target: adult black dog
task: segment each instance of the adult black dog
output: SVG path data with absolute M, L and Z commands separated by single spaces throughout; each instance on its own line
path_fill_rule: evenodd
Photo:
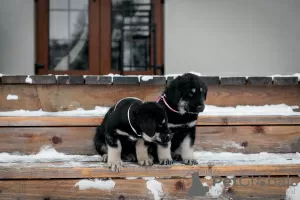
M 207 94 L 208 89 L 206 84 L 202 81 L 200 77 L 194 74 L 190 73 L 186 73 L 182 75 L 177 77 L 166 87 L 158 101 L 158 103 L 164 107 L 166 111 L 168 118 L 168 126 L 171 131 L 173 135 L 171 142 L 171 146 L 172 158 L 175 160 L 182 160 L 185 164 L 190 165 L 197 164 L 197 162 L 194 158 L 193 154 L 194 150 L 193 146 L 195 141 L 196 124 L 197 118 L 199 113 L 204 111 L 205 107 L 205 102 Z M 155 146 L 152 146 L 149 150 L 156 160 L 157 150 Z
M 139 99 L 129 97 L 121 100 L 108 110 L 101 125 L 97 129 L 94 139 L 94 143 L 97 151 L 104 158 L 103 161 L 107 162 L 112 171 L 119 172 L 122 165 L 122 160 L 130 161 L 134 161 L 137 159 L 138 163 L 145 166 L 153 164 L 153 157 L 148 155 L 148 145 L 154 142 L 160 155 L 158 155 L 159 159 L 168 162 L 171 158 L 170 146 L 168 146 L 172 137 L 168 128 L 168 121 L 165 109 L 155 102 L 143 102 Z M 167 146 L 170 148 L 165 148 Z

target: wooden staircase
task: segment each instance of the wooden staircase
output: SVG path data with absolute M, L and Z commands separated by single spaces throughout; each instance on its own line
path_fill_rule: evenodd
M 298 192 L 297 187 L 289 186 L 293 183 L 300 183 L 300 164 L 292 158 L 300 151 L 300 115 L 283 116 L 279 115 L 253 116 L 204 116 L 199 116 L 197 124 L 196 149 L 199 153 L 201 158 L 201 152 L 224 153 L 241 153 L 246 157 L 251 154 L 268 153 L 274 153 L 279 156 L 278 161 L 268 162 L 254 162 L 236 159 L 213 159 L 205 160 L 196 166 L 187 166 L 177 163 L 170 166 L 162 166 L 140 167 L 133 163 L 125 163 L 120 173 L 111 172 L 104 163 L 100 163 L 92 142 L 96 126 L 102 121 L 102 117 L 92 116 L 0 116 L 0 153 L 16 154 L 18 152 L 26 155 L 39 153 L 42 147 L 49 146 L 55 149 L 59 153 L 82 156 L 80 158 L 67 162 L 63 160 L 49 161 L 32 162 L 28 160 L 24 162 L 5 162 L 0 157 L 0 199 L 9 200 L 26 199 L 30 200 L 113 199 L 229 199 L 237 200 L 258 199 L 285 199 L 288 193 Z M 96 106 L 111 106 L 116 100 L 126 96 L 135 96 L 145 100 L 154 100 L 165 85 L 157 79 L 150 83 L 130 84 L 133 78 L 125 77 L 121 80 L 115 80 L 116 84 L 100 82 L 108 77 L 85 77 L 83 83 L 78 83 L 81 77 L 67 77 L 65 82 L 58 79 L 54 82 L 49 81 L 54 76 L 32 76 L 33 84 L 26 84 L 22 76 L 3 76 L 0 88 L 0 111 L 27 110 L 42 110 L 53 112 L 73 110 L 77 108 L 92 109 Z M 293 84 L 287 81 L 277 82 L 254 84 L 246 80 L 244 84 L 232 78 L 231 84 L 225 84 L 219 78 L 217 84 L 212 81 L 216 77 L 212 77 L 208 80 L 209 86 L 209 91 L 207 104 L 219 106 L 252 105 L 279 104 L 300 105 L 300 89 L 299 84 Z M 188 192 L 192 185 L 192 175 L 195 171 L 199 173 L 201 182 L 207 184 L 211 190 L 205 197 L 189 197 Z M 108 179 L 113 180 L 113 187 L 100 189 L 95 188 L 85 189 L 75 185 L 84 178 L 93 181 Z M 147 186 L 151 176 L 162 185 L 162 192 L 156 197 Z M 8 94 L 18 95 L 18 100 L 10 101 L 6 99 Z M 285 162 L 280 162 L 280 156 L 286 156 Z M 213 187 L 213 182 L 218 183 Z

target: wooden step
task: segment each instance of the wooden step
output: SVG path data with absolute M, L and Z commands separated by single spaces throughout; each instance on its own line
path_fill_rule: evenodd
M 195 149 L 197 151 L 229 152 L 252 153 L 266 152 L 273 153 L 281 153 L 300 152 L 300 126 L 209 126 L 207 127 L 197 127 L 197 132 L 196 136 Z M 34 128 L 24 127 L 2 127 L 0 130 L 1 137 L 0 138 L 0 152 L 18 152 L 28 154 L 36 153 L 40 151 L 41 147 L 50 145 L 54 147 L 57 151 L 68 154 L 95 155 L 96 153 L 94 148 L 93 139 L 96 129 L 95 127 L 38 127 Z
M 70 179 L 87 178 L 114 178 L 137 177 L 158 177 L 162 178 L 183 177 L 190 177 L 194 172 L 198 172 L 200 176 L 262 176 L 266 175 L 275 176 L 296 176 L 300 175 L 300 164 L 281 164 L 241 165 L 243 164 L 233 165 L 234 161 L 219 161 L 211 162 L 208 164 L 189 166 L 178 163 L 166 166 L 160 165 L 155 165 L 148 167 L 141 167 L 135 164 L 129 163 L 124 163 L 120 173 L 112 172 L 104 162 L 69 162 L 39 163 L 0 163 L 0 175 L 1 179 L 57 179 L 66 178 Z
M 17 84 L 10 84 L 8 85 L 0 85 L 0 104 L 1 111 L 10 111 L 23 109 L 26 110 L 41 110 L 52 112 L 56 111 L 73 110 L 78 108 L 82 108 L 86 110 L 90 110 L 95 108 L 95 106 L 111 106 L 116 103 L 119 99 L 130 96 L 136 97 L 146 101 L 155 101 L 165 88 L 165 85 L 79 85 L 47 85 L 37 84 L 33 85 Z M 216 85 L 208 86 L 208 91 L 206 105 L 224 106 L 249 105 L 261 105 L 280 104 L 295 105 L 300 106 L 300 84 L 295 85 Z M 13 102 L 6 99 L 9 94 L 18 95 L 18 100 Z
M 45 126 L 49 127 L 54 126 L 65 126 L 63 127 L 72 126 L 97 126 L 103 121 L 103 116 L 82 116 L 78 117 L 74 116 L 0 116 L 0 127 L 13 126 L 21 127 L 25 127 L 27 126 L 32 127 Z M 249 116 L 245 115 L 233 116 L 213 116 L 201 115 L 198 117 L 197 124 L 199 126 L 222 125 L 300 125 L 300 115 L 290 115 L 286 116 L 278 115 L 257 115 Z
M 105 200 L 109 200 L 113 199 L 120 200 L 130 199 L 139 200 L 143 199 L 147 200 L 151 200 L 155 199 L 152 193 L 147 187 L 147 183 L 150 180 L 136 179 L 131 180 L 123 179 L 113 179 L 108 181 L 113 182 L 113 188 L 109 189 L 99 189 L 95 188 L 87 189 L 83 189 L 77 185 L 81 182 L 81 179 L 58 179 L 54 180 L 18 180 L 0 181 L 1 200 L 14 200 L 18 199 L 29 200 L 50 200 L 54 199 L 65 200 L 77 199 L 92 200 L 98 199 Z M 214 179 L 208 180 L 204 178 L 199 179 L 202 183 L 207 185 L 211 189 L 205 197 L 189 197 L 188 192 L 192 185 L 192 180 L 188 178 L 160 179 L 161 178 L 154 179 L 162 185 L 162 193 L 158 194 L 159 199 L 167 200 L 172 199 L 197 199 L 214 200 L 218 199 L 225 200 L 267 200 L 276 200 L 285 199 L 287 193 L 293 195 L 293 187 L 287 192 L 289 179 L 291 183 L 300 183 L 300 177 L 274 177 L 262 179 L 241 177 L 237 177 L 234 185 L 227 190 L 217 185 L 213 187 Z M 225 177 L 222 177 L 223 182 L 231 180 Z M 90 179 L 91 182 L 98 181 L 102 181 L 100 180 Z M 220 179 L 215 179 L 215 183 L 218 183 Z M 218 191 L 220 195 L 211 195 L 214 194 L 218 194 Z M 271 183 L 267 181 L 271 179 Z M 212 188 L 216 190 L 213 192 Z

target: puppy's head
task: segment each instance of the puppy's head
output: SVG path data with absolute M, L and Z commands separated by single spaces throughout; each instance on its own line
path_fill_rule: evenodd
M 168 127 L 167 125 L 168 123 L 168 119 L 164 109 L 158 104 L 154 102 L 147 102 L 142 104 L 141 104 L 135 112 L 135 116 L 140 129 L 142 133 L 142 136 L 145 141 L 159 143 L 168 143 L 172 138 L 171 132 Z
M 195 113 L 199 113 L 204 111 L 206 98 L 208 89 L 207 86 L 200 77 L 194 74 L 190 73 L 187 73 L 182 75 L 175 78 L 167 87 L 165 91 L 165 92 L 168 102 L 182 114 L 185 114 L 186 112 Z

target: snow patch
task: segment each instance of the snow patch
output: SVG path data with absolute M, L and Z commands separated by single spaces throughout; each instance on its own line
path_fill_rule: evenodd
M 26 83 L 32 84 L 33 81 L 32 80 L 29 75 L 28 75 L 25 80 Z
M 238 105 L 235 107 L 220 107 L 211 105 L 207 105 L 204 111 L 198 115 L 222 116 L 226 116 L 229 115 L 229 116 L 258 115 L 265 115 L 263 116 L 272 115 L 280 115 L 284 116 L 293 115 L 300 115 L 300 112 L 297 112 L 293 110 L 295 109 L 299 109 L 299 106 L 293 105 L 295 106 L 289 106 L 285 104 L 279 104 L 275 105 L 268 105 L 260 106 Z
M 138 177 L 126 177 L 127 180 L 133 180 L 138 179 Z
M 16 95 L 14 95 L 8 94 L 7 98 L 5 99 L 10 100 L 18 100 L 18 96 Z
M 0 153 L 0 163 L 13 163 L 20 162 L 25 163 L 46 162 L 55 162 L 62 161 L 66 162 L 73 161 L 83 161 L 81 162 L 88 161 L 101 160 L 101 156 L 97 155 L 92 156 L 76 155 L 65 155 L 67 154 L 57 152 L 53 147 L 49 146 L 42 146 L 39 153 L 35 154 L 27 155 L 23 155 L 19 153 Z
M 153 196 L 154 200 L 160 200 L 162 195 L 163 195 L 162 184 L 156 180 L 148 180 L 146 183 L 148 191 L 149 190 L 150 190 Z
M 115 186 L 115 182 L 112 180 L 105 180 L 97 179 L 93 180 L 83 179 L 76 183 L 75 186 L 76 187 L 78 186 L 80 190 L 92 189 L 109 190 L 114 188 Z
M 216 152 L 196 151 L 198 152 L 194 152 L 194 156 L 197 161 L 198 161 L 199 165 L 204 165 L 212 163 L 224 164 L 229 165 L 227 164 L 236 165 L 256 165 L 263 164 L 261 165 L 276 164 L 300 164 L 300 153 L 294 153 L 280 154 L 261 152 L 262 153 L 252 154 L 235 153 L 227 152 Z
M 225 149 L 229 148 L 244 149 L 244 147 L 239 144 L 232 141 L 230 141 L 226 142 L 225 144 L 223 144 L 222 148 Z
M 107 74 L 106 76 L 110 76 L 112 79 L 112 83 L 114 78 L 116 76 L 122 76 L 119 74 L 115 74 L 109 73 L 111 74 Z
M 199 116 L 247 116 L 260 115 L 264 116 L 275 115 L 287 116 L 294 115 L 300 115 L 300 112 L 293 111 L 297 108 L 298 110 L 299 106 L 289 106 L 285 104 L 279 104 L 275 105 L 255 106 L 251 106 L 245 105 L 247 106 L 225 107 L 221 107 L 209 105 L 206 105 L 204 112 L 199 114 Z M 22 110 L 8 111 L 0 112 L 0 116 L 74 116 L 78 117 L 87 116 L 104 116 L 110 107 L 105 107 L 97 106 L 92 110 L 85 110 L 82 108 L 78 108 L 75 110 L 69 111 L 47 112 L 42 110 L 34 111 Z
M 153 76 L 142 76 L 141 80 L 146 82 L 147 81 L 154 79 L 153 78 Z
M 207 192 L 207 196 L 211 196 L 212 198 L 216 198 L 220 197 L 223 193 L 225 191 L 230 187 L 232 187 L 234 183 L 235 182 L 231 180 L 231 183 L 230 181 L 229 185 L 224 185 L 223 181 L 222 181 L 215 183 L 215 185 L 210 186 L 206 183 L 205 182 L 201 184 L 205 187 L 208 187 L 209 189 L 208 194 Z M 232 179 L 232 178 L 227 177 L 227 178 Z M 228 183 L 227 181 L 226 184 L 228 184 Z
M 300 194 L 300 181 L 298 184 L 292 186 L 288 186 L 290 187 L 286 190 L 286 200 L 299 200 Z
M 104 116 L 108 110 L 110 108 L 108 107 L 104 107 L 96 106 L 94 110 L 85 110 L 82 108 L 77 108 L 76 110 L 68 111 L 48 112 L 41 110 L 41 109 L 37 111 L 20 110 L 12 111 L 8 111 L 0 112 L 0 116 L 72 116 L 76 117 L 93 116 Z
M 298 77 L 298 81 L 300 81 L 300 73 L 296 73 L 292 75 L 282 75 L 278 74 L 268 76 L 273 78 L 272 79 L 273 81 L 274 77 Z

